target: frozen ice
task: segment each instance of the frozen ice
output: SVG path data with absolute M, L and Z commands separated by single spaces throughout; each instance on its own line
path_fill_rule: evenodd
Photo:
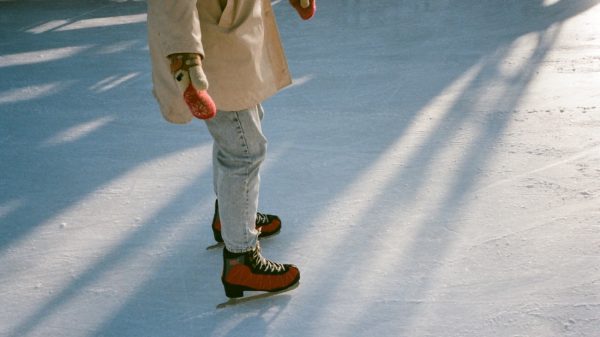
M 261 210 L 283 218 L 282 234 L 262 244 L 264 255 L 277 261 L 296 263 L 302 271 L 301 287 L 289 293 L 217 311 L 214 306 L 226 299 L 220 282 L 221 253 L 203 249 L 213 243 L 210 225 L 213 209 L 210 136 L 200 120 L 184 126 L 165 123 L 152 96 L 143 1 L 26 1 L 0 1 L 0 318 L 0 336 L 178 336 L 334 336 L 338 337 L 503 336 L 598 336 L 600 324 L 600 131 L 600 0 L 319 0 L 317 15 L 305 23 L 285 1 L 273 2 L 295 84 L 265 102 L 264 132 L 269 140 L 269 154 L 262 171 Z

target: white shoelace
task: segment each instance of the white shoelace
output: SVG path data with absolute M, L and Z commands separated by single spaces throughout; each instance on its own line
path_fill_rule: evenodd
M 258 247 L 253 253 L 253 263 L 254 267 L 263 272 L 269 273 L 276 272 L 280 272 L 284 271 L 285 267 L 281 264 L 270 261 L 264 258 L 260 253 L 260 249 Z
M 257 213 L 257 218 L 256 216 L 257 222 L 258 224 L 263 225 L 268 223 L 269 221 L 267 215 L 261 213 Z

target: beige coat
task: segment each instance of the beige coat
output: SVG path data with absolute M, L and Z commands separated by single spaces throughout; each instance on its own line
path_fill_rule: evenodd
M 154 94 L 159 103 L 161 111 L 166 120 L 175 123 L 188 123 L 192 117 L 170 72 L 168 55 L 175 53 L 199 53 L 203 55 L 203 67 L 209 82 L 209 93 L 220 111 L 236 111 L 246 109 L 256 105 L 291 83 L 291 79 L 276 23 L 270 0 L 148 0 L 148 38 L 152 64 Z

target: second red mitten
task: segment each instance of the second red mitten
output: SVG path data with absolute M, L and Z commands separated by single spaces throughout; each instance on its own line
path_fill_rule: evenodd
M 316 11 L 316 0 L 289 0 L 290 4 L 295 8 L 300 16 L 303 20 L 308 20 L 313 17 Z

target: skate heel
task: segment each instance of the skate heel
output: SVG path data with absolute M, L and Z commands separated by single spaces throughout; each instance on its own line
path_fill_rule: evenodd
M 227 284 L 224 283 L 224 288 L 226 296 L 230 298 L 238 298 L 243 297 L 243 292 L 244 288 L 240 286 Z
M 214 239 L 217 243 L 221 243 L 225 240 L 223 240 L 222 235 L 220 231 L 217 231 L 213 229 L 213 233 Z

